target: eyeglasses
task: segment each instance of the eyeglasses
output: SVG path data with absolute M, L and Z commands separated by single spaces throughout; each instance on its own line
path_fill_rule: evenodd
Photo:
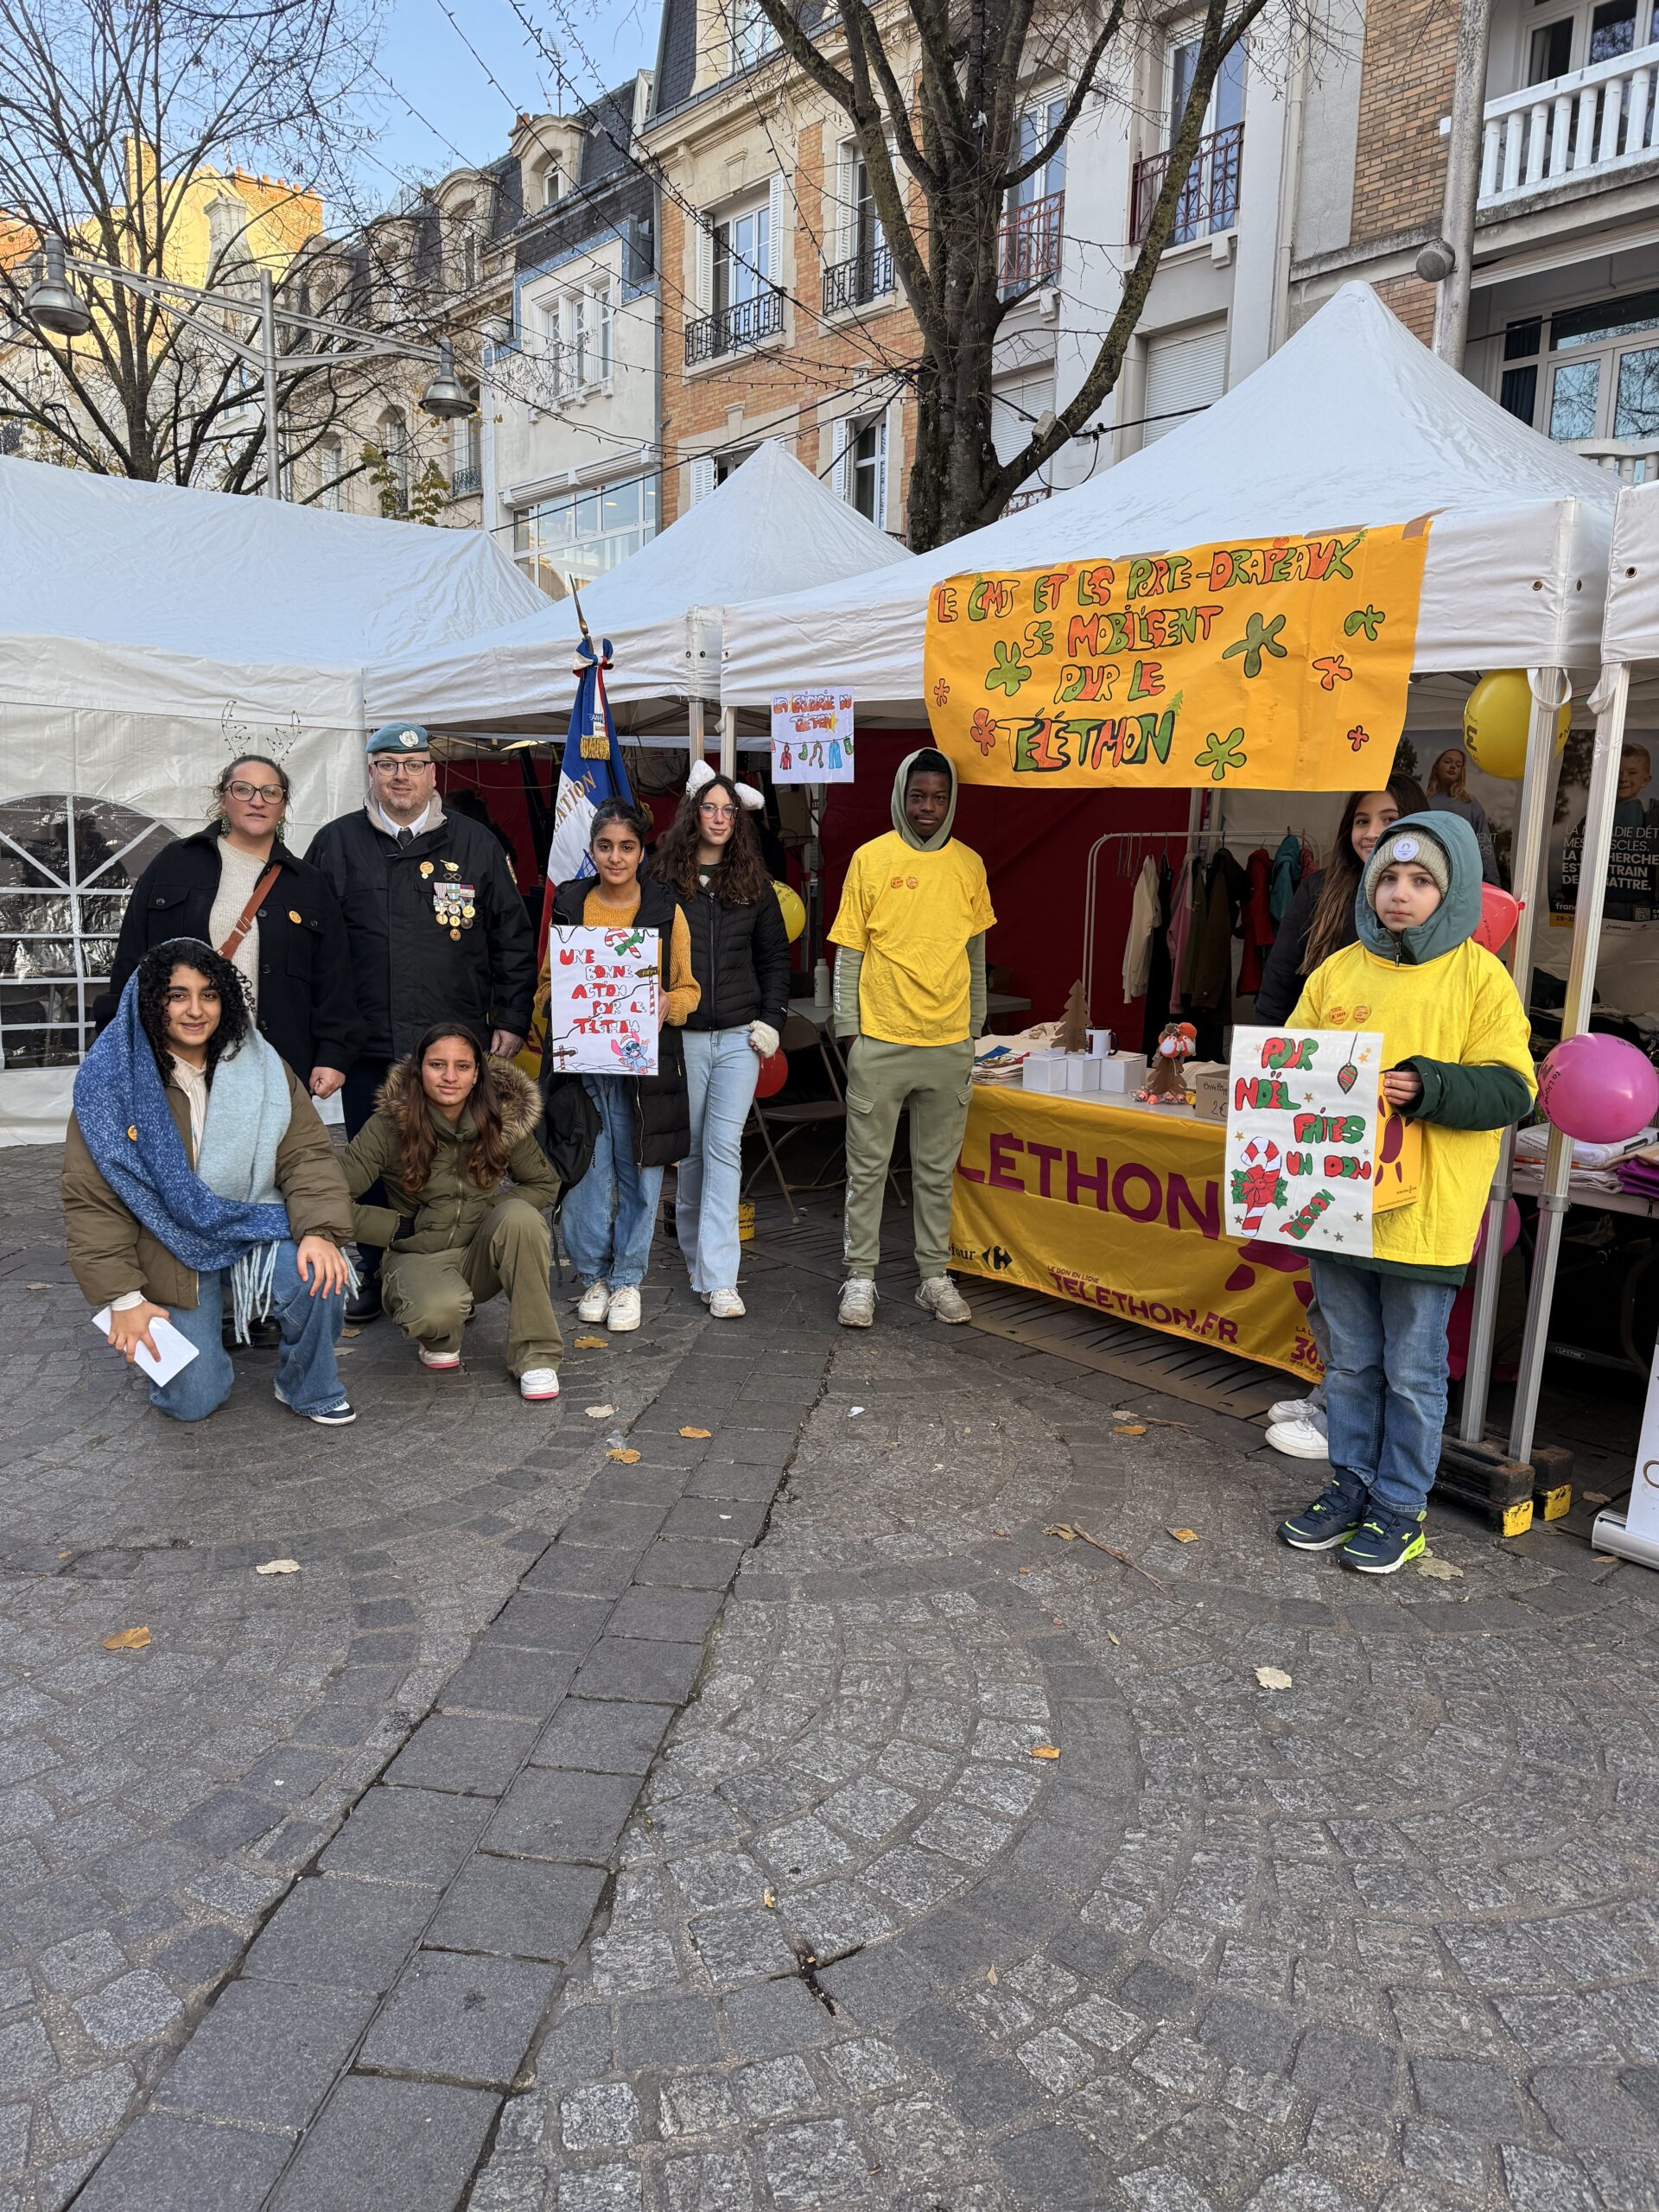
M 281 785 L 267 784 L 258 785 L 238 779 L 231 782 L 226 787 L 226 794 L 245 803 L 259 800 L 272 804 L 281 802 L 284 795 Z
M 737 810 L 733 805 L 703 803 L 699 805 L 699 813 L 711 819 L 717 820 L 734 819 Z
M 376 758 L 372 764 L 374 772 L 389 777 L 394 777 L 401 773 L 419 773 L 433 767 L 434 764 L 430 758 L 413 758 L 407 756 L 393 756 L 390 758 Z

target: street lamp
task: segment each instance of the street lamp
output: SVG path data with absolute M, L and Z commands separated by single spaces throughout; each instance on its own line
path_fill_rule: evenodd
M 470 416 L 476 404 L 455 373 L 451 341 L 443 340 L 431 345 L 397 339 L 276 306 L 270 270 L 260 268 L 258 301 L 69 256 L 61 239 L 43 240 L 43 271 L 24 296 L 23 312 L 43 333 L 68 339 L 85 335 L 92 327 L 92 315 L 70 280 L 72 276 L 103 279 L 149 299 L 221 350 L 261 371 L 264 386 L 267 496 L 281 499 L 277 386 L 278 366 L 291 370 L 342 366 L 391 356 L 432 364 L 436 371 L 420 398 L 422 410 L 439 421 Z M 329 350 L 277 353 L 277 327 L 344 341 Z M 196 310 L 246 317 L 257 329 L 244 340 Z

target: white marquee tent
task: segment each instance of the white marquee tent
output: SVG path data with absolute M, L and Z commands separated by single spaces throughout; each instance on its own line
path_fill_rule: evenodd
M 666 716 L 684 728 L 684 700 L 720 698 L 720 611 L 766 594 L 830 584 L 911 562 L 909 553 L 819 481 L 777 442 L 767 442 L 719 486 L 627 560 L 582 591 L 582 609 L 593 635 L 612 639 L 615 664 L 606 687 L 620 726 L 638 728 Z M 573 698 L 572 656 L 580 632 L 575 607 L 569 600 L 543 605 L 527 619 L 455 642 L 404 652 L 366 671 L 366 705 L 372 721 L 408 715 L 442 731 L 563 733 Z
M 921 721 L 924 632 L 929 590 L 939 579 L 962 572 L 1149 552 L 1228 539 L 1433 517 L 1414 664 L 1418 671 L 1595 664 L 1615 486 L 1601 471 L 1517 422 L 1424 348 L 1361 283 L 1343 289 L 1261 368 L 1205 411 L 1141 452 L 1081 485 L 913 560 L 899 577 L 861 577 L 790 598 L 774 596 L 726 610 L 721 695 L 727 704 L 760 708 L 783 685 L 823 679 L 852 686 L 861 720 Z
M 728 707 L 758 709 L 786 683 L 834 682 L 854 689 L 861 721 L 921 724 L 925 613 L 931 585 L 951 574 L 1154 552 L 1228 539 L 1432 518 L 1413 664 L 1418 678 L 1516 666 L 1536 671 L 1528 763 L 1514 826 L 1514 883 L 1529 893 L 1512 944 L 1514 972 L 1529 977 L 1554 777 L 1554 708 L 1574 671 L 1580 696 L 1599 660 L 1617 480 L 1516 421 L 1413 338 L 1366 286 L 1354 282 L 1341 290 L 1265 364 L 1201 415 L 1094 480 L 916 559 L 899 575 L 868 578 L 726 610 L 721 695 Z M 1483 1255 L 1461 1425 L 1466 1441 L 1483 1437 L 1510 1157 L 1506 1142 Z M 1415 683 L 1408 727 L 1457 725 L 1459 685 Z M 1249 799 L 1229 800 L 1228 822 L 1249 820 Z
M 522 615 L 539 597 L 502 551 L 480 534 L 370 520 L 253 498 L 147 484 L 0 459 L 0 1141 L 54 1137 L 61 1129 L 72 1069 L 38 1065 L 43 1029 L 78 1028 L 127 882 L 164 832 L 181 834 L 201 824 L 215 772 L 239 748 L 264 748 L 281 760 L 294 780 L 293 836 L 300 843 L 360 791 L 364 664 L 425 639 L 453 638 Z

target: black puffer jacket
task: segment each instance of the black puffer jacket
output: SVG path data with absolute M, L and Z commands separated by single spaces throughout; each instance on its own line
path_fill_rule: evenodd
M 270 855 L 281 874 L 257 911 L 259 975 L 257 1022 L 258 1029 L 304 1085 L 317 1065 L 347 1071 L 360 1051 L 353 968 L 345 923 L 333 889 L 319 872 L 278 842 Z M 113 1018 L 123 989 L 146 950 L 177 937 L 208 939 L 211 912 L 220 882 L 219 835 L 211 829 L 168 844 L 143 871 L 135 886 L 124 916 L 108 989 L 94 1001 L 94 1016 L 100 1028 Z
M 465 817 L 447 815 L 403 849 L 360 808 L 323 827 L 313 842 L 306 859 L 327 878 L 340 901 L 348 933 L 360 1020 L 358 1052 L 362 1058 L 402 1058 L 435 1021 L 454 1019 L 467 1021 L 488 1039 L 492 1023 L 520 1036 L 528 1033 L 535 980 L 534 943 L 523 901 L 499 845 L 491 831 Z
M 744 1027 L 759 1019 L 781 1033 L 787 1012 L 791 952 L 777 896 L 769 888 L 759 902 L 725 904 L 706 886 L 693 898 L 676 893 L 687 917 L 693 972 L 702 993 L 699 1004 L 684 1025 L 689 1029 L 712 1031 Z
M 622 1077 L 632 1093 L 636 1164 L 643 1166 L 666 1166 L 687 1158 L 691 1147 L 690 1109 L 682 1033 L 678 1026 L 664 1023 L 659 1032 L 658 1072 L 655 1077 Z M 671 891 L 656 879 L 642 878 L 639 884 L 640 903 L 634 925 L 658 931 L 665 942 L 672 928 L 677 903 Z M 552 905 L 552 922 L 563 926 L 582 926 L 586 899 L 595 885 L 592 877 L 570 881 L 558 888 Z M 583 1079 L 575 1073 L 550 1072 L 543 1065 L 542 1084 L 550 1133 L 561 1128 L 569 1112 L 561 1095 L 573 1086 L 580 1090 Z

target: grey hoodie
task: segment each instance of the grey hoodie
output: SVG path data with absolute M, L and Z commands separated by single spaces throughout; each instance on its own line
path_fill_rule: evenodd
M 890 808 L 893 828 L 908 847 L 924 852 L 939 852 L 951 839 L 960 784 L 954 765 L 946 759 L 951 793 L 940 830 L 925 840 L 919 836 L 906 817 L 905 801 L 910 774 L 923 753 L 934 747 L 918 748 L 901 760 L 894 778 Z M 863 952 L 845 946 L 836 946 L 833 975 L 833 1010 L 836 1035 L 849 1040 L 860 1033 L 859 983 Z M 983 1033 L 988 1014 L 984 932 L 969 938 L 967 950 L 969 963 L 970 1026 L 974 1041 Z

